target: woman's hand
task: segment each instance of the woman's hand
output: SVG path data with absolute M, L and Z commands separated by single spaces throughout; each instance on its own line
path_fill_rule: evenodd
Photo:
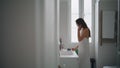
M 72 51 L 75 51 L 77 49 L 73 48 L 72 47 Z
M 75 46 L 77 47 L 71 49 L 74 51 L 77 49 L 78 49 L 79 46 Z

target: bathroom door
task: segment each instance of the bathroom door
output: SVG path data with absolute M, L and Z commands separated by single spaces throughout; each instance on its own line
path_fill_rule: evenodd
M 117 68 L 120 68 L 120 6 L 119 8 L 120 4 L 120 1 L 118 0 L 118 28 L 117 33 L 118 31 L 117 36 Z

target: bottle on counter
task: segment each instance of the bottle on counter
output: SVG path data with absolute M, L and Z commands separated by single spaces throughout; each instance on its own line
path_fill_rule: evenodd
M 59 41 L 60 41 L 59 49 L 61 49 L 59 50 L 63 49 L 63 47 L 62 38 L 61 37 Z

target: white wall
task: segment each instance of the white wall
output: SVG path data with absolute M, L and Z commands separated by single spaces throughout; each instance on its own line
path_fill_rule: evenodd
M 43 41 L 45 40 L 43 40 L 44 36 L 43 38 L 44 32 L 43 34 L 44 30 L 44 25 L 43 27 L 44 23 L 44 0 L 36 0 L 35 5 L 35 35 L 36 49 L 36 58 L 35 56 L 36 60 L 36 68 L 44 68 L 44 61 L 43 63 L 44 59 L 43 56 L 44 58 L 44 45 Z
M 70 8 L 69 4 L 69 0 L 60 0 L 60 25 L 59 23 L 60 28 L 59 31 L 60 35 L 59 33 L 60 36 L 58 37 L 62 38 L 63 43 L 65 48 L 71 47 L 70 46 L 69 44 L 70 42 L 69 39 L 70 41 L 69 37 L 70 33 L 69 35 L 69 26 L 70 28 L 69 24 L 70 26 L 69 17 L 69 12 L 70 14 L 69 8 Z
M 0 16 L 0 26 L 3 26 L 1 27 L 0 28 L 1 33 L 0 36 L 1 37 L 0 40 L 1 40 L 0 45 L 0 59 L 1 61 L 0 68 L 57 68 L 58 64 L 59 57 L 58 54 L 58 37 L 57 39 L 58 34 L 57 29 L 58 31 L 58 20 L 56 20 L 58 16 L 57 17 L 57 13 L 58 11 L 56 6 L 57 6 L 58 0 L 0 0 L 0 5 L 1 9 Z M 2 22 L 1 20 L 2 18 Z
M 58 50 L 57 46 L 58 47 L 57 43 L 58 41 L 56 40 L 59 40 L 55 38 L 57 38 L 57 27 L 55 26 L 57 26 L 56 22 L 57 24 L 56 19 L 57 19 L 56 16 L 56 9 L 55 8 L 56 4 L 55 6 L 56 1 L 54 0 L 45 0 L 44 3 L 44 40 L 43 38 L 44 42 L 44 68 L 57 68 L 57 63 L 58 65 L 57 59 L 59 52 L 58 54 Z
M 99 33 L 100 35 L 99 28 L 99 24 L 98 24 L 94 25 L 96 26 L 96 32 L 98 34 L 94 34 L 97 35 L 96 38 L 96 43 L 97 41 L 96 46 L 96 54 L 97 64 L 97 68 L 102 68 L 104 66 L 111 65 L 109 66 L 113 65 L 116 65 L 116 47 L 115 43 L 104 43 L 101 45 L 100 46 L 99 37 Z M 102 3 L 100 7 L 100 10 L 117 10 L 117 2 L 115 1 L 101 1 Z M 98 25 L 98 28 L 97 26 Z
M 1 10 L 2 12 L 0 16 L 2 17 L 2 23 L 0 19 L 0 25 L 2 26 L 1 30 L 2 29 L 0 33 L 1 33 L 0 37 L 2 37 L 2 41 L 0 45 L 0 48 L 2 48 L 1 55 L 0 55 L 2 60 L 1 61 L 2 64 L 1 65 L 0 64 L 1 68 L 43 68 L 43 57 L 40 55 L 44 54 L 42 53 L 43 45 L 42 40 L 44 39 L 40 39 L 43 37 L 43 30 L 42 26 L 43 26 L 41 17 L 42 18 L 41 14 L 43 14 L 41 10 L 43 6 L 42 7 L 43 1 L 41 0 L 8 0 L 0 0 L 2 4 L 3 5 L 0 5 L 2 8 Z

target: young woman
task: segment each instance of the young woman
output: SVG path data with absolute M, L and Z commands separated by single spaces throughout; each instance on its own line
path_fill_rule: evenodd
M 79 18 L 76 20 L 77 28 L 78 26 L 77 33 L 79 43 L 77 47 L 73 48 L 73 50 L 79 49 L 78 50 L 79 60 L 80 64 L 79 62 L 80 68 L 90 68 L 90 59 L 89 46 L 89 42 L 90 32 L 89 28 L 88 28 L 86 23 L 85 22 L 82 18 Z

